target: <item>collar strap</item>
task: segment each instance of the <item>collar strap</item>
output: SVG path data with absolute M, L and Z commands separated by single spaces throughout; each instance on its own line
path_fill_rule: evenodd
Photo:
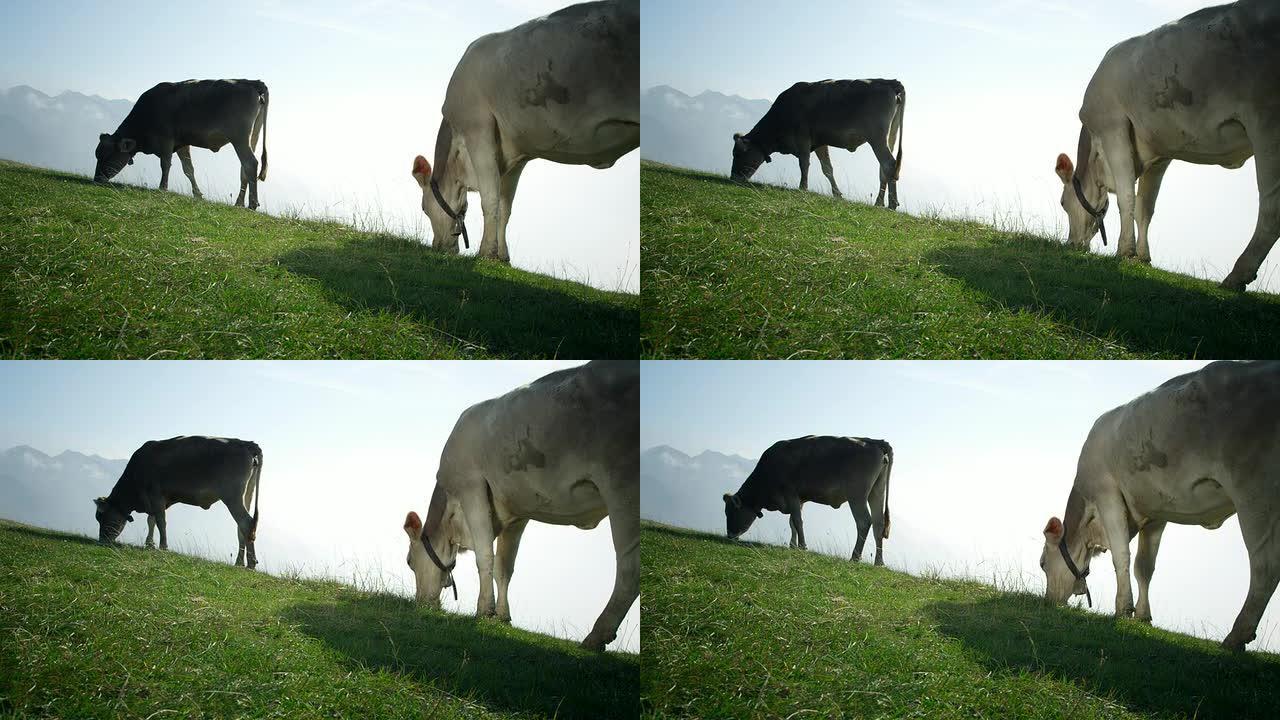
M 440 559 L 434 549 L 425 528 L 424 528 L 420 538 L 423 543 L 430 558 L 437 567 L 448 576 L 448 583 L 445 587 L 452 587 L 456 602 L 458 598 L 456 583 L 453 578 L 452 572 L 456 566 L 456 558 L 446 566 Z
M 1077 198 L 1085 210 L 1097 221 L 1104 245 L 1105 247 L 1108 242 L 1104 221 L 1105 215 L 1110 204 L 1104 201 L 1100 210 L 1094 208 L 1086 198 L 1083 192 L 1078 175 L 1073 175 L 1072 182 Z
M 430 186 L 433 194 L 437 202 L 450 218 L 454 220 L 455 224 L 454 236 L 461 234 L 463 238 L 465 247 L 469 250 L 469 238 L 465 224 L 465 213 L 456 213 L 444 198 L 438 187 L 437 181 L 433 178 L 430 182 Z
M 1061 554 L 1069 569 L 1078 583 L 1083 586 L 1089 607 L 1092 608 L 1091 594 L 1089 591 L 1086 580 L 1089 574 L 1088 567 L 1082 573 L 1071 557 L 1067 547 L 1065 533 L 1058 546 Z

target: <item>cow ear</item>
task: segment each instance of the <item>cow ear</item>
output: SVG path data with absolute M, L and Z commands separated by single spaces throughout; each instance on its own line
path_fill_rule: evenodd
M 1073 164 L 1069 156 L 1064 153 L 1060 153 L 1057 158 L 1055 169 L 1056 173 L 1064 183 L 1070 182 L 1074 169 Z
M 416 512 L 410 511 L 406 517 L 404 525 L 404 530 L 412 539 L 420 536 L 422 528 L 422 523 Z
M 108 133 L 103 133 L 101 134 L 100 135 L 100 141 L 107 141 L 111 139 L 111 135 Z
M 412 175 L 421 187 L 425 188 L 428 184 L 432 169 L 425 157 L 418 155 L 415 159 L 413 164 Z
M 94 502 L 96 506 L 100 507 L 104 505 L 106 501 L 106 497 L 99 497 L 94 499 Z
M 124 153 L 132 153 L 136 151 L 137 147 L 136 139 L 128 138 L 123 138 L 118 141 L 117 145 L 119 150 Z
M 1063 536 L 1064 530 L 1061 520 L 1055 516 L 1050 518 L 1044 529 L 1044 534 L 1048 542 L 1055 545 L 1060 542 Z

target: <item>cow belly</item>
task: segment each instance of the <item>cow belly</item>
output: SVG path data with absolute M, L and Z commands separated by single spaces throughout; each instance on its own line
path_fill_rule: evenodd
M 1181 473 L 1176 476 L 1161 473 L 1132 484 L 1125 493 L 1125 500 L 1140 518 L 1215 528 L 1235 513 L 1235 507 L 1215 473 L 1207 471 L 1203 472 Z
M 557 525 L 571 525 L 584 528 L 594 528 L 608 513 L 604 500 L 595 484 L 587 473 L 549 475 L 544 473 L 525 473 L 513 474 L 490 482 L 499 516 L 505 519 L 524 518 Z

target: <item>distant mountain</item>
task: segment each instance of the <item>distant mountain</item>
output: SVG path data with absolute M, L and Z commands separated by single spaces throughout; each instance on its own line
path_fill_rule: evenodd
M 709 451 L 691 457 L 666 445 L 649 449 L 641 454 L 641 517 L 659 522 L 707 531 L 724 533 L 723 493 L 735 491 L 756 464 L 755 460 Z
M 707 91 L 693 97 L 664 85 L 651 88 L 641 94 L 641 150 L 642 158 L 673 165 L 728 174 L 731 164 L 734 132 L 748 132 L 772 105 L 769 100 L 753 100 L 712 91 Z
M 128 460 L 116 460 L 70 451 L 51 456 L 24 444 L 0 453 L 0 515 L 18 521 L 46 527 L 96 535 L 97 527 L 91 502 L 93 498 L 107 494 L 123 471 Z
M 95 162 L 93 151 L 101 133 L 114 131 L 131 109 L 132 102 L 125 100 L 110 100 L 97 96 L 68 91 L 52 97 L 28 86 L 22 85 L 0 92 L 0 158 L 49 168 L 91 175 Z

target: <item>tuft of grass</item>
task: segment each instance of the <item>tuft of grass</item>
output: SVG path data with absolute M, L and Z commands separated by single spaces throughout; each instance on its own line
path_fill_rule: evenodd
M 624 718 L 638 715 L 638 655 L 585 652 L 570 642 L 517 629 L 496 622 L 427 611 L 398 596 L 363 592 L 332 582 L 283 579 L 164 551 L 99 546 L 89 539 L 0 521 L 0 717 L 65 718 L 167 717 L 350 718 Z
M 645 522 L 642 526 L 642 623 L 641 715 L 647 718 L 1069 718 L 1083 720 L 1098 718 L 1273 718 L 1280 703 L 1280 656 L 1264 653 L 1231 654 L 1211 642 L 1154 628 L 1130 619 L 1117 620 L 965 580 L 923 578 L 806 551 L 746 543 Z
M 100 186 L 83 177 L 0 162 L 0 358 L 481 358 L 498 357 L 635 358 L 638 348 L 639 298 L 519 270 L 492 261 L 435 253 L 417 240 L 385 232 L 367 232 L 334 222 L 275 217 L 167 192 L 114 185 Z
M 733 183 L 726 178 L 644 162 L 641 168 L 642 356 L 650 358 L 924 358 L 939 359 L 1266 358 L 1280 356 L 1280 296 L 1258 293 L 1239 294 L 1219 289 L 1214 283 L 1137 263 L 1073 250 L 1060 242 L 1022 230 L 1004 231 L 979 222 L 912 216 L 804 191 Z M 994 218 L 1003 227 L 1018 228 L 1016 220 Z

